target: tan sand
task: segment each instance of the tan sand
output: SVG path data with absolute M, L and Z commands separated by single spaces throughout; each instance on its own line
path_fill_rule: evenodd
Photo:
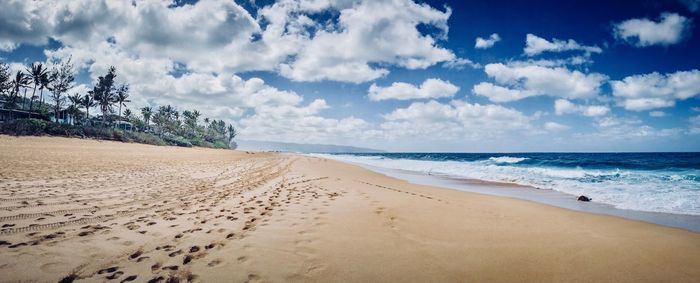
M 290 155 L 236 152 L 227 150 L 191 149 L 63 138 L 0 136 L 0 282 L 30 281 L 55 282 L 74 273 L 78 281 L 142 282 L 172 278 L 202 282 L 287 281 L 340 282 L 653 282 L 700 282 L 700 234 L 619 218 L 582 213 L 524 201 L 409 184 L 358 167 L 322 159 Z

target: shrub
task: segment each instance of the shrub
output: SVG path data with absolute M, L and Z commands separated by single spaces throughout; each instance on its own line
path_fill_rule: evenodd
M 30 118 L 26 119 L 18 119 L 4 123 L 0 127 L 0 132 L 5 134 L 16 135 L 41 135 L 45 133 L 48 126 L 50 122 L 38 119 Z
M 207 141 L 202 141 L 200 145 L 199 146 L 207 148 L 214 148 L 214 145 L 211 143 Z
M 132 132 L 130 136 L 134 142 L 146 144 L 157 145 L 166 145 L 166 142 L 162 139 L 157 136 L 152 134 L 146 133 Z
M 113 131 L 112 136 L 114 140 L 118 141 L 127 142 L 131 142 L 132 140 L 127 133 L 126 134 L 123 130 L 115 129 L 116 130 L 111 130 Z
M 216 141 L 213 145 L 213 148 L 222 149 L 227 149 L 230 147 L 227 144 L 220 141 Z
M 179 136 L 166 136 L 162 138 L 167 144 L 179 146 L 184 147 L 192 147 L 192 145 L 188 140 L 183 137 Z
M 193 137 L 189 139 L 190 143 L 194 146 L 203 146 L 203 142 L 204 144 L 205 142 L 202 138 L 198 137 Z
M 117 131 L 111 128 L 85 126 L 83 129 L 85 133 L 85 136 L 97 139 L 110 140 L 122 140 L 123 133 L 117 133 Z
M 199 137 L 194 137 L 190 139 L 180 136 L 170 136 L 160 137 L 151 133 L 137 132 L 130 132 L 108 127 L 92 126 L 86 125 L 78 126 L 56 123 L 40 119 L 31 118 L 29 119 L 18 119 L 0 124 L 0 133 L 14 135 L 18 136 L 23 135 L 45 135 L 75 137 L 85 137 L 104 140 L 113 140 L 125 142 L 132 142 L 155 145 L 172 145 L 184 147 L 201 146 L 201 147 L 227 149 L 231 146 L 219 140 L 213 142 L 213 143 Z
M 45 133 L 54 136 L 70 136 L 70 130 L 74 127 L 67 125 L 63 125 L 56 123 L 47 123 L 47 125 L 45 129 Z
M 86 137 L 84 130 L 84 127 L 79 127 L 75 126 L 68 129 L 67 130 L 67 135 L 73 137 Z

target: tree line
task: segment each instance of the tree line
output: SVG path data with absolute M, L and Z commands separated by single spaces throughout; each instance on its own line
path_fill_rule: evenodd
M 105 75 L 99 76 L 90 90 L 85 93 L 68 93 L 75 87 L 75 72 L 70 58 L 50 68 L 41 63 L 34 63 L 21 70 L 13 72 L 8 64 L 0 61 L 0 96 L 4 110 L 7 114 L 6 120 L 11 121 L 20 118 L 42 118 L 56 124 L 85 127 L 110 128 L 119 131 L 133 131 L 156 136 L 172 144 L 205 146 L 226 148 L 235 147 L 233 140 L 238 133 L 234 126 L 221 120 L 202 118 L 202 114 L 197 110 L 189 110 L 179 111 L 171 105 L 147 106 L 139 109 L 138 113 L 127 108 L 130 95 L 129 84 L 117 82 L 117 71 L 115 67 L 109 67 Z M 101 115 L 97 117 L 90 117 L 91 109 L 97 109 Z M 45 101 L 45 91 L 51 101 Z

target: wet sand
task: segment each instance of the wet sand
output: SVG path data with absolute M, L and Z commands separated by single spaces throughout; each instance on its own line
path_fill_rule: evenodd
M 525 201 L 412 184 L 352 165 L 313 157 L 193 148 L 163 147 L 113 142 L 61 138 L 0 136 L 0 282 L 54 282 L 64 279 L 89 282 L 164 282 L 169 279 L 202 282 L 281 282 L 285 281 L 344 282 L 390 281 L 423 282 L 447 281 L 464 282 L 484 281 L 499 282 L 545 281 L 552 282 L 696 282 L 700 276 L 700 234 L 638 221 L 574 211 Z

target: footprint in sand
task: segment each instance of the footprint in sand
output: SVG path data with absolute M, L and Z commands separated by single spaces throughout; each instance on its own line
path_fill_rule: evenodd
M 174 257 L 183 253 L 182 250 L 178 250 L 174 252 L 171 252 L 169 255 L 169 257 Z
M 151 270 L 154 271 L 155 271 L 161 268 L 161 263 L 155 263 L 157 264 L 153 264 L 151 267 Z
M 179 266 L 175 265 L 172 265 L 168 266 L 162 267 L 162 270 L 168 270 L 177 271 L 179 268 Z
M 132 260 L 136 259 L 142 255 L 142 251 L 140 250 L 136 251 L 135 253 L 131 254 L 129 258 Z
M 218 259 L 214 259 L 216 260 L 213 260 L 207 264 L 207 266 L 212 267 L 213 267 L 220 264 L 221 262 L 222 261 Z
M 112 280 L 117 279 L 122 275 L 125 273 L 121 271 L 117 271 L 108 276 L 106 276 L 107 279 Z
M 111 267 L 99 270 L 97 273 L 98 274 L 110 273 L 114 272 L 118 270 L 118 267 L 116 266 L 112 267 Z

